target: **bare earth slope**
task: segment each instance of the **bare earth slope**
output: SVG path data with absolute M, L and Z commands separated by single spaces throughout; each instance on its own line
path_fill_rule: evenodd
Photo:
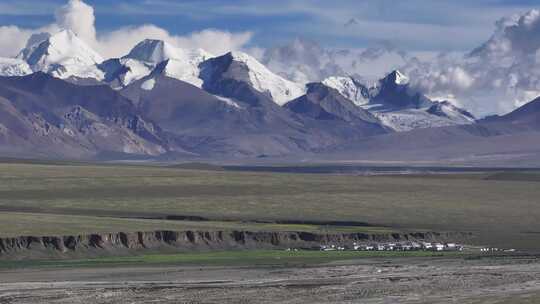
M 336 150 L 336 154 L 329 158 L 379 161 L 425 161 L 490 165 L 511 164 L 515 166 L 540 166 L 540 160 L 540 99 L 536 99 L 509 114 L 480 121 L 476 124 L 470 125 L 423 129 L 406 132 L 389 134 L 370 138 Z
M 18 77 L 0 77 L 0 148 L 3 154 L 23 156 L 70 158 L 86 158 L 108 152 L 156 155 L 164 151 L 163 143 L 159 137 L 159 128 L 151 122 L 140 116 L 132 102 L 106 86 L 77 86 L 43 73 L 36 73 L 28 76 Z
M 382 127 L 378 120 L 360 108 L 353 109 L 363 114 L 350 121 L 341 119 L 333 120 L 323 120 L 300 113 L 296 113 L 278 105 L 267 96 L 251 87 L 248 83 L 224 77 L 217 69 L 228 63 L 217 62 L 211 67 L 205 67 L 211 70 L 205 83 L 208 92 L 179 80 L 160 75 L 151 75 L 133 83 L 122 90 L 122 94 L 133 100 L 141 111 L 157 122 L 169 135 L 170 148 L 174 151 L 174 144 L 199 156 L 215 157 L 268 156 L 301 155 L 344 143 L 353 138 L 359 139 L 369 135 L 387 133 L 386 129 Z M 351 103 L 335 92 L 340 102 Z

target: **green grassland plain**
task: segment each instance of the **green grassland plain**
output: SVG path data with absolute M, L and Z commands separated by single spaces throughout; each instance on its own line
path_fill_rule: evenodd
M 378 229 L 382 231 L 404 230 L 469 231 L 478 236 L 476 242 L 511 248 L 540 249 L 540 186 L 537 173 L 467 173 L 363 176 L 351 174 L 305 174 L 221 171 L 217 170 L 199 170 L 141 165 L 49 164 L 0 162 L 0 236 L 33 235 L 141 230 L 198 228 L 203 229 L 231 229 L 238 228 L 266 230 L 298 230 L 309 231 L 335 228 L 313 225 L 260 224 L 253 222 L 268 221 L 346 221 L 369 223 L 376 227 L 340 227 L 345 230 Z M 211 222 L 169 221 L 154 219 L 165 215 L 194 216 L 208 218 Z M 136 215 L 147 219 L 130 219 Z
M 343 261 L 347 264 L 358 259 L 375 258 L 379 259 L 392 258 L 470 258 L 475 256 L 459 252 L 441 252 L 419 251 L 400 252 L 396 251 L 332 251 L 328 252 L 308 250 L 291 251 L 275 250 L 230 250 L 228 251 L 220 251 L 169 253 L 160 253 L 140 254 L 132 256 L 105 256 L 79 259 L 21 260 L 0 260 L 0 271 L 12 268 L 18 269 L 23 268 L 69 268 L 92 267 L 114 267 L 135 265 L 156 266 L 160 265 L 211 266 L 258 266 L 267 267 L 304 266 L 321 264 L 330 262 Z

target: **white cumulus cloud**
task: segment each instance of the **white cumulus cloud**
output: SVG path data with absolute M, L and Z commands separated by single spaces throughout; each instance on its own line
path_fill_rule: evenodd
M 59 8 L 55 13 L 55 17 L 58 27 L 72 30 L 76 34 L 85 41 L 91 45 L 95 45 L 96 41 L 95 16 L 93 8 L 80 0 L 70 0 L 67 4 Z
M 95 26 L 95 16 L 93 7 L 80 0 L 69 0 L 66 4 L 58 8 L 55 14 L 55 23 L 42 28 L 28 29 L 12 26 L 0 26 L 0 57 L 12 57 L 17 55 L 27 44 L 29 38 L 34 34 L 45 32 L 53 34 L 61 29 L 70 29 L 105 58 L 122 56 L 128 53 L 130 49 L 143 39 L 159 39 L 164 40 L 173 45 L 188 48 L 201 48 L 211 53 L 218 55 L 231 50 L 239 50 L 245 48 L 252 36 L 252 32 L 232 32 L 215 29 L 207 29 L 182 36 L 170 34 L 167 30 L 151 24 L 129 27 L 123 27 L 112 31 L 97 33 Z
M 27 41 L 33 33 L 33 31 L 24 29 L 14 26 L 0 26 L 0 57 L 12 57 L 17 55 L 25 46 Z
M 172 35 L 167 31 L 154 25 L 148 24 L 143 26 L 121 28 L 117 30 L 103 34 L 98 37 L 96 49 L 105 57 L 116 57 L 124 55 L 128 53 L 130 49 L 143 39 L 158 39 L 163 40 L 175 46 L 185 48 L 201 48 L 213 54 L 220 55 L 232 50 L 239 50 L 244 48 L 251 38 L 252 34 L 249 32 L 233 33 L 214 29 L 208 29 L 198 32 L 194 32 L 185 36 L 180 36 Z
M 410 77 L 412 86 L 419 89 L 431 97 L 438 99 L 447 99 L 469 110 L 479 117 L 492 114 L 504 114 L 540 96 L 540 10 L 533 10 L 501 19 L 496 22 L 493 34 L 487 41 L 471 51 L 464 53 L 406 52 L 388 44 L 362 50 L 358 49 L 326 49 L 317 44 L 298 39 L 287 45 L 267 49 L 260 58 L 271 69 L 285 76 L 300 82 L 319 81 L 326 77 L 334 75 L 344 76 L 349 75 L 370 80 L 380 78 L 393 69 L 399 69 Z
M 522 14 L 501 19 L 497 21 L 494 33 L 485 43 L 460 58 L 454 58 L 450 60 L 439 59 L 431 62 L 407 66 L 407 72 L 414 75 L 413 84 L 419 87 L 432 96 L 438 96 L 453 95 L 468 109 L 480 116 L 491 114 L 504 114 L 540 95 L 540 10 L 531 10 Z

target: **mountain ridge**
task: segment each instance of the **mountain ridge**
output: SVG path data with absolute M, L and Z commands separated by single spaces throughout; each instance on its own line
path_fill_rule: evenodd
M 400 150 L 405 158 L 423 154 L 413 151 L 421 147 L 444 159 L 470 151 L 473 146 L 479 151 L 509 151 L 507 147 L 497 147 L 495 143 L 518 141 L 539 132 L 540 103 L 536 100 L 506 115 L 476 121 L 472 114 L 448 101 L 431 100 L 412 85 L 408 76 L 397 70 L 370 84 L 351 76 L 334 76 L 304 86 L 286 79 L 273 72 L 253 57 L 236 50 L 217 57 L 201 50 L 180 49 L 160 40 L 143 40 L 123 57 L 103 60 L 69 30 L 52 35 L 36 36 L 17 59 L 0 59 L 0 72 L 6 77 L 0 77 L 0 154 L 30 154 L 40 157 L 80 158 L 141 157 L 159 158 L 194 157 L 220 158 L 271 157 L 334 155 L 347 151 L 355 157 L 400 157 Z M 454 147 L 441 150 L 445 141 Z M 67 46 L 76 48 L 61 49 L 57 46 Z
M 343 96 L 353 101 L 357 106 L 369 111 L 381 120 L 387 127 L 399 132 L 422 128 L 445 126 L 474 123 L 475 119 L 473 115 L 465 110 L 461 109 L 447 101 L 433 101 L 414 88 L 409 86 L 409 78 L 396 69 L 370 86 L 363 84 L 352 77 L 332 77 L 322 80 L 322 84 L 335 89 Z

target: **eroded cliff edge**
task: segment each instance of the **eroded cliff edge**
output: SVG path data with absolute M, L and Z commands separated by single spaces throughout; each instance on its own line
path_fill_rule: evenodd
M 161 231 L 105 233 L 57 236 L 24 236 L 0 238 L 0 259 L 23 259 L 29 257 L 67 257 L 93 255 L 120 255 L 143 251 L 160 251 L 164 252 L 210 250 L 251 249 L 317 248 L 321 245 L 333 244 L 338 245 L 350 245 L 354 242 L 375 242 L 413 241 L 450 242 L 465 242 L 472 238 L 472 234 L 464 232 L 421 232 L 399 233 L 330 233 L 243 231 L 238 230 L 226 231 L 198 231 L 194 230 L 178 231 Z

